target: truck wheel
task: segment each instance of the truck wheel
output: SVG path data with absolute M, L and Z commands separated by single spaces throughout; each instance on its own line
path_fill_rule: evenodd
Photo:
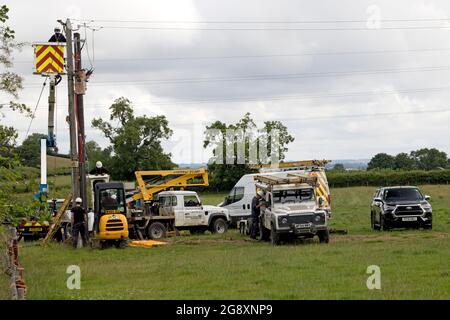
M 371 212 L 371 229 L 373 230 L 377 230 L 378 228 L 375 223 L 375 216 L 373 212 Z
M 424 229 L 428 229 L 431 230 L 432 228 L 432 223 L 428 224 L 427 224 L 423 226 Z
M 215 219 L 212 225 L 212 233 L 222 234 L 227 232 L 227 224 L 225 220 L 221 218 L 216 218 L 218 219 Z
M 164 238 L 166 233 L 166 229 L 164 225 L 162 223 L 158 222 L 153 222 L 148 226 L 147 233 L 148 238 L 155 240 L 158 240 Z
M 385 220 L 384 215 L 380 214 L 380 223 L 379 230 L 382 231 L 387 231 L 389 229 L 387 225 Z
M 272 245 L 276 245 L 274 246 L 280 245 L 281 241 L 280 240 L 280 235 L 276 232 L 275 231 L 273 226 L 272 225 L 271 230 L 270 236 Z
M 319 242 L 322 243 L 329 243 L 329 230 L 322 230 L 317 233 L 317 234 L 319 238 Z
M 270 240 L 271 236 L 271 231 L 266 228 L 261 224 L 260 226 L 260 230 L 261 240 L 266 241 Z
M 239 227 L 239 231 L 241 235 L 246 235 L 246 226 L 244 222 L 240 222 Z

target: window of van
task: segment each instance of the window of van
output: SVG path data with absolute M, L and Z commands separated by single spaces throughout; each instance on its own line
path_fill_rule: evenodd
M 234 187 L 230 192 L 230 193 L 227 198 L 227 204 L 231 204 L 240 201 L 244 196 L 244 187 Z

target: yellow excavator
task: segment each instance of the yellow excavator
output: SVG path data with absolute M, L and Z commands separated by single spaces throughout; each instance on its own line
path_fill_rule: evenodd
M 95 248 L 106 248 L 114 245 L 118 248 L 126 248 L 129 234 L 126 213 L 126 201 L 124 184 L 121 182 L 97 182 L 94 187 L 94 225 L 93 234 L 91 237 L 91 245 Z

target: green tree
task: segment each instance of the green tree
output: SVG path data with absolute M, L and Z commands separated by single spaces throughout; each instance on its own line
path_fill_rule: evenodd
M 337 171 L 341 171 L 339 172 L 345 171 L 345 167 L 342 163 L 338 163 L 334 165 L 332 170 Z
M 93 141 L 88 141 L 85 145 L 86 153 L 88 164 L 88 166 L 87 166 L 89 170 L 94 169 L 97 161 L 101 161 L 104 167 L 108 169 L 109 169 L 112 164 L 112 159 L 111 155 L 112 151 L 112 147 L 110 146 L 104 149 L 103 149 L 99 146 L 97 142 Z
M 92 120 L 92 126 L 102 131 L 105 137 L 109 139 L 111 146 L 112 156 L 110 170 L 115 179 L 134 179 L 134 170 L 148 170 L 171 169 L 176 165 L 170 159 L 171 155 L 164 152 L 161 144 L 164 139 L 169 139 L 173 131 L 169 128 L 167 119 L 163 116 L 148 117 L 146 116 L 135 116 L 131 101 L 123 97 L 115 100 L 110 109 L 110 122 L 97 118 Z
M 40 149 L 41 139 L 45 139 L 48 137 L 44 134 L 38 133 L 34 133 L 29 135 L 17 149 L 21 164 L 25 166 L 36 167 L 40 167 Z
M 367 170 L 379 169 L 394 169 L 395 165 L 395 161 L 394 157 L 385 153 L 378 153 L 372 158 L 368 164 Z
M 19 92 L 22 87 L 22 77 L 13 72 L 12 53 L 13 49 L 20 49 L 21 45 L 14 40 L 15 36 L 15 32 L 7 26 L 8 14 L 9 10 L 6 5 L 0 5 L 0 91 L 12 96 L 13 100 L 6 104 L 0 104 L 0 120 L 2 116 L 1 109 L 7 107 L 20 112 L 24 112 L 28 115 L 31 115 L 30 109 L 24 105 L 15 101 L 18 97 Z M 17 213 L 19 205 L 15 206 L 13 212 L 11 209 L 11 203 L 12 186 L 17 183 L 18 176 L 13 170 L 19 163 L 18 157 L 16 151 L 16 142 L 18 135 L 16 130 L 12 127 L 5 126 L 0 124 L 0 221 L 11 215 Z
M 218 190 L 226 190 L 231 189 L 238 180 L 245 174 L 255 172 L 250 165 L 250 152 L 251 146 L 256 149 L 258 163 L 269 163 L 271 158 L 272 148 L 277 149 L 274 151 L 281 162 L 285 157 L 285 155 L 288 150 L 287 145 L 294 141 L 294 137 L 288 133 L 287 127 L 278 121 L 267 121 L 262 128 L 258 129 L 250 114 L 246 113 L 243 118 L 234 124 L 227 124 L 221 121 L 217 121 L 206 127 L 204 144 L 204 148 L 213 147 L 213 156 L 208 163 L 210 186 Z M 278 137 L 277 141 L 271 141 L 271 134 L 275 129 L 278 133 Z M 267 152 L 264 154 L 259 154 L 260 147 L 265 145 Z M 238 142 L 243 143 L 243 150 L 238 151 Z M 244 158 L 238 158 L 239 151 Z M 232 134 L 227 135 L 227 130 L 229 130 Z M 234 152 L 227 152 L 232 148 Z M 221 148 L 223 152 L 218 152 Z
M 448 164 L 447 154 L 444 152 L 434 148 L 428 149 L 429 148 L 424 148 L 419 150 L 411 152 L 411 157 L 415 160 L 416 164 L 419 169 L 427 170 L 431 170 L 439 168 L 446 168 Z
M 395 156 L 394 162 L 395 162 L 394 169 L 405 170 L 412 170 L 416 168 L 416 162 L 411 156 L 406 153 L 400 153 Z

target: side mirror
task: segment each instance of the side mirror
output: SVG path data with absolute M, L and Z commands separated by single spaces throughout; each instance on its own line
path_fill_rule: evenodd
M 319 200 L 319 205 L 322 206 L 324 202 L 323 198 L 320 197 Z
M 376 198 L 374 198 L 374 202 L 376 202 L 381 203 L 382 201 L 382 199 L 378 197 Z
M 428 195 L 425 195 L 424 198 L 427 202 L 429 200 L 432 198 Z

